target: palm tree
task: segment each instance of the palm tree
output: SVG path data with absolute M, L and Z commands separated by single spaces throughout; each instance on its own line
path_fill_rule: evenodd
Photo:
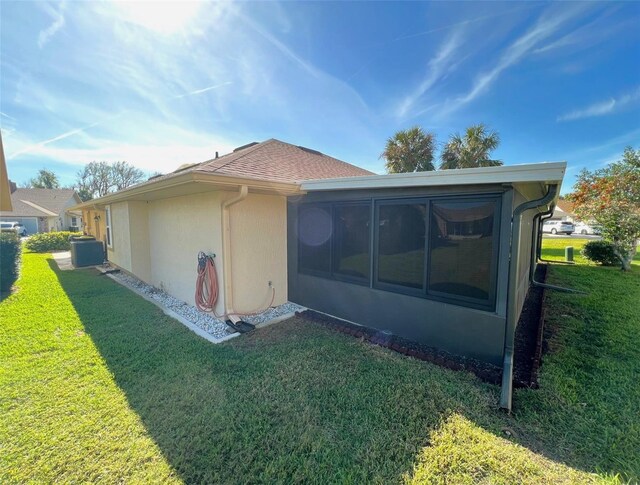
M 435 170 L 434 161 L 435 134 L 423 131 L 420 127 L 416 126 L 409 129 L 399 131 L 392 137 L 387 140 L 385 149 L 379 158 L 383 158 L 387 161 L 385 165 L 388 173 L 403 173 Z
M 483 167 L 498 166 L 503 165 L 502 161 L 489 158 L 490 152 L 496 149 L 501 141 L 497 132 L 488 131 L 484 124 L 471 125 L 465 132 L 464 137 L 457 134 L 452 135 L 442 151 L 441 157 L 442 161 L 439 169 L 453 169 Z

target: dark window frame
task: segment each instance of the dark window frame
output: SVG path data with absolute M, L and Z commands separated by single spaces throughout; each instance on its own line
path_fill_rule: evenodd
M 430 256 L 427 265 L 427 293 L 429 298 L 434 300 L 482 310 L 494 310 L 496 305 L 497 283 L 497 274 L 499 258 L 500 234 L 502 201 L 501 197 L 493 196 L 471 196 L 467 197 L 452 198 L 448 197 L 438 198 L 437 202 L 459 202 L 463 201 L 468 202 L 495 201 L 494 220 L 492 234 L 492 249 L 489 279 L 489 297 L 486 299 L 481 299 L 432 290 L 429 289 L 430 276 L 431 271 Z M 431 224 L 432 209 L 430 203 L 429 212 L 429 228 Z M 427 246 L 431 247 L 428 241 Z
M 310 202 L 299 204 L 295 224 L 299 224 L 301 210 L 305 208 L 317 207 L 327 209 L 330 213 L 332 225 L 332 234 L 329 244 L 329 272 L 306 269 L 300 265 L 301 242 L 298 236 L 297 272 L 301 274 L 369 287 L 373 289 L 411 296 L 494 313 L 496 306 L 501 227 L 502 223 L 502 193 L 489 192 L 485 193 L 469 193 L 403 197 L 394 196 L 386 197 L 374 197 L 363 199 Z M 477 202 L 495 200 L 495 209 L 492 236 L 493 240 L 490 273 L 489 298 L 485 300 L 429 290 L 431 254 L 430 247 L 432 207 L 432 202 Z M 391 204 L 400 205 L 425 204 L 426 208 L 423 277 L 423 287 L 419 289 L 385 282 L 378 281 L 379 219 L 379 206 Z M 370 205 L 369 260 L 370 270 L 368 279 L 344 275 L 334 272 L 335 232 L 335 206 L 344 206 L 347 205 Z
M 370 286 L 371 276 L 371 262 L 372 256 L 371 252 L 372 234 L 371 211 L 369 215 L 370 219 L 368 239 L 369 261 L 369 277 L 363 278 L 337 273 L 334 268 L 337 241 L 335 237 L 336 225 L 336 212 L 335 208 L 338 206 L 365 206 L 370 208 L 372 204 L 372 199 L 359 199 L 351 201 L 311 202 L 300 204 L 298 208 L 298 213 L 296 224 L 299 224 L 299 216 L 302 210 L 316 207 L 327 210 L 327 208 L 330 215 L 332 227 L 332 233 L 329 243 L 329 271 L 320 271 L 302 267 L 300 263 L 301 259 L 301 247 L 302 243 L 297 236 L 297 265 L 298 273 L 318 277 L 354 284 L 365 286 Z M 296 226 L 297 234 L 300 226 Z
M 429 219 L 430 209 L 430 199 L 423 197 L 409 197 L 411 198 L 381 199 L 374 200 L 374 210 L 373 239 L 374 243 L 373 262 L 372 287 L 380 290 L 420 297 L 424 297 L 427 283 L 427 276 L 426 271 L 428 259 Z M 413 288 L 408 286 L 381 281 L 379 279 L 379 243 L 380 239 L 379 235 L 380 221 L 380 206 L 399 205 L 421 205 L 424 204 L 426 212 L 425 225 L 423 277 L 421 288 Z
M 301 253 L 302 255 L 301 247 L 303 244 L 300 239 L 299 234 L 299 230 L 300 214 L 303 209 L 319 208 L 324 209 L 328 209 L 333 231 L 333 224 L 334 218 L 333 203 L 329 202 L 323 202 L 321 203 L 306 203 L 299 206 L 297 216 L 296 225 L 297 223 L 296 230 L 298 243 L 297 254 L 297 267 L 299 273 L 314 276 L 328 278 L 332 278 L 333 258 L 333 237 L 328 241 L 329 247 L 329 271 L 317 270 L 303 267 L 301 263 Z

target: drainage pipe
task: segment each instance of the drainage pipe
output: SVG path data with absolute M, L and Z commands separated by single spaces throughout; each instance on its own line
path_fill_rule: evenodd
M 222 236 L 223 264 L 224 307 L 224 314 L 234 314 L 233 303 L 231 246 L 230 207 L 246 199 L 248 192 L 248 185 L 240 186 L 238 195 L 223 202 L 221 206 L 222 208 Z
M 515 335 L 518 316 L 516 301 L 516 295 L 518 283 L 519 242 L 520 238 L 522 214 L 527 210 L 544 208 L 548 210 L 548 206 L 558 194 L 559 184 L 549 186 L 546 194 L 541 198 L 523 203 L 514 209 L 512 217 L 508 284 L 507 303 L 507 313 L 505 333 L 504 354 L 500 407 L 510 411 L 512 406 L 513 374 L 514 351 Z
M 572 265 L 576 263 L 572 262 L 563 261 L 555 260 L 549 260 L 541 258 L 542 242 L 543 233 L 541 228 L 543 227 L 544 221 L 552 217 L 553 209 L 536 215 L 536 217 L 539 217 L 540 224 L 539 224 L 537 240 L 536 253 L 537 261 L 547 262 L 557 264 L 565 264 Z
M 571 265 L 576 263 L 563 261 L 545 260 L 540 257 L 541 253 L 541 248 L 542 234 L 541 230 L 543 219 L 549 218 L 553 212 L 553 208 L 548 209 L 550 210 L 535 215 L 533 219 L 535 225 L 537 221 L 537 234 L 535 230 L 532 237 L 532 245 L 530 266 L 529 275 L 529 281 L 532 286 L 555 290 L 562 292 L 580 294 L 588 294 L 587 292 L 558 286 L 540 282 L 535 279 L 535 272 L 538 261 L 547 262 L 557 264 L 566 264 Z

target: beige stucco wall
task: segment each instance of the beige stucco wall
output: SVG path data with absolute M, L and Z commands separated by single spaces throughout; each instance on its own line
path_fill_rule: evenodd
M 93 209 L 83 209 L 82 214 L 83 230 L 86 234 L 93 235 L 97 239 L 103 241 L 106 233 L 105 228 L 105 222 L 106 220 L 105 211 Z M 99 219 L 96 223 L 95 218 L 97 215 Z
M 264 308 L 270 301 L 272 292 L 268 285 L 269 280 L 273 283 L 276 292 L 274 305 L 278 305 L 287 302 L 287 257 L 286 198 L 282 196 L 262 195 L 249 193 L 246 199 L 230 207 L 232 271 L 233 275 L 232 280 L 234 311 L 246 312 Z M 235 197 L 236 193 L 225 194 L 226 198 Z
M 110 205 L 111 209 L 111 231 L 112 247 L 107 247 L 109 261 L 126 270 L 132 272 L 131 261 L 131 247 L 130 234 L 129 211 L 129 202 L 119 202 Z
M 128 201 L 130 233 L 131 271 L 141 279 L 146 282 L 151 282 L 151 266 L 149 236 L 148 207 L 149 203 L 145 201 Z
M 113 248 L 108 249 L 109 261 L 147 282 L 190 304 L 194 304 L 198 252 L 214 253 L 220 290 L 216 313 L 224 313 L 224 270 L 221 202 L 237 196 L 237 192 L 212 191 L 203 193 L 152 201 L 130 201 L 111 204 Z M 270 280 L 276 290 L 275 306 L 287 302 L 287 262 L 286 199 L 282 196 L 269 196 L 250 193 L 246 199 L 230 207 L 232 282 L 234 310 L 240 312 L 261 309 L 271 301 L 272 290 L 269 286 Z M 87 218 L 93 215 L 87 210 Z
M 194 305 L 195 284 L 197 276 L 197 255 L 199 251 L 216 254 L 218 277 L 220 284 L 220 293 L 216 311 L 222 314 L 224 293 L 222 286 L 222 251 L 220 193 L 212 191 L 204 193 L 153 201 L 148 203 L 148 225 L 150 256 L 150 283 L 165 290 L 170 294 L 190 304 Z

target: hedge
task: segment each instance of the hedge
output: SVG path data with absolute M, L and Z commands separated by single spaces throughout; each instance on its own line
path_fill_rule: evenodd
M 612 244 L 603 240 L 594 240 L 585 244 L 581 251 L 583 256 L 590 261 L 601 264 L 605 266 L 615 266 L 620 264 L 620 260 L 616 255 Z
M 20 239 L 15 232 L 2 232 L 0 235 L 0 291 L 4 292 L 8 292 L 18 277 L 21 254 L 21 244 Z
M 47 252 L 55 250 L 70 250 L 70 236 L 82 236 L 82 232 L 75 232 L 61 231 L 59 232 L 39 233 L 29 237 L 25 243 L 25 247 L 29 250 L 35 252 Z

